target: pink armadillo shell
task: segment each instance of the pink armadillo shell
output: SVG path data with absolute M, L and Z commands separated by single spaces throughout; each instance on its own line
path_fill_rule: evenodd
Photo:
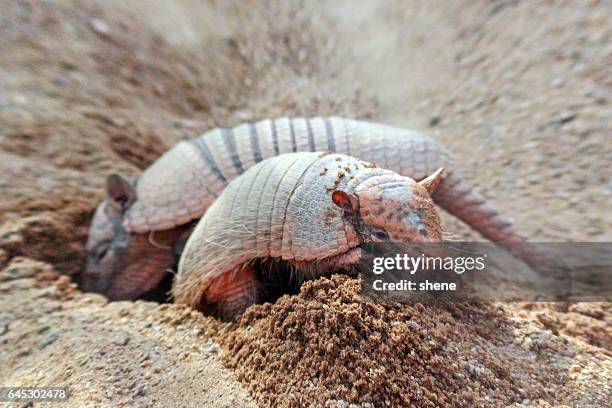
M 138 181 L 136 189 L 137 193 L 137 199 L 127 212 L 124 221 L 124 228 L 131 233 L 143 233 L 169 229 L 186 223 L 194 219 L 200 218 L 213 199 L 223 187 L 220 181 L 210 174 L 210 169 L 206 167 L 192 146 L 187 142 L 181 142 L 164 154 L 151 166 L 143 172 Z

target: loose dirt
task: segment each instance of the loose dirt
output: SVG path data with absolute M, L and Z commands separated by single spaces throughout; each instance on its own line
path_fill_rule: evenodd
M 550 389 L 567 381 L 567 373 L 547 355 L 546 348 L 569 350 L 561 339 L 548 336 L 537 353 L 543 363 L 536 368 L 521 348 L 511 325 L 502 311 L 485 305 L 411 306 L 368 302 L 361 297 L 359 280 L 336 276 L 331 279 L 322 279 L 305 284 L 299 296 L 286 296 L 274 304 L 252 307 L 235 327 L 218 335 L 213 333 L 228 350 L 224 361 L 235 370 L 239 380 L 245 382 L 258 401 L 285 406 L 302 406 L 315 402 L 327 406 L 343 401 L 358 401 L 376 406 L 467 406 L 480 404 L 504 406 L 525 400 L 554 399 L 554 395 L 547 395 L 544 384 Z

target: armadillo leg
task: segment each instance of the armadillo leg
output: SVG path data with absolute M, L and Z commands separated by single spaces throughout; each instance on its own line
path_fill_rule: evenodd
M 203 309 L 208 309 L 216 315 L 225 320 L 231 320 L 241 314 L 250 306 L 262 300 L 262 287 L 255 277 L 255 268 L 250 265 L 241 265 L 235 269 L 227 272 L 214 280 L 209 287 L 203 297 L 201 305 Z

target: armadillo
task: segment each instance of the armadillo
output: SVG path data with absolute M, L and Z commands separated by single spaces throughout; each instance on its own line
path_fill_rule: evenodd
M 111 299 L 131 299 L 156 286 L 175 262 L 183 244 L 191 232 L 193 222 L 201 216 L 230 182 L 258 162 L 285 153 L 321 150 L 345 154 L 369 161 L 419 181 L 440 167 L 445 167 L 445 176 L 433 197 L 436 203 L 474 228 L 487 238 L 505 245 L 523 242 L 524 238 L 515 232 L 510 223 L 494 209 L 459 175 L 446 151 L 439 143 L 420 133 L 375 123 L 335 117 L 315 117 L 311 118 L 282 118 L 246 124 L 233 128 L 220 128 L 212 130 L 197 138 L 181 142 L 163 155 L 132 183 L 114 174 L 108 179 L 107 198 L 96 211 L 87 245 L 88 265 L 80 280 L 84 289 L 104 293 Z
M 442 236 L 439 218 L 430 196 L 441 180 L 441 169 L 419 183 L 409 178 L 348 156 L 328 153 L 289 153 L 265 160 L 252 167 L 229 185 L 207 211 L 188 240 L 181 258 L 173 289 L 175 301 L 231 319 L 250 305 L 261 300 L 263 281 L 257 270 L 279 262 L 288 262 L 301 277 L 311 278 L 325 272 L 348 269 L 360 260 L 361 243 L 374 241 L 431 242 L 440 241 Z

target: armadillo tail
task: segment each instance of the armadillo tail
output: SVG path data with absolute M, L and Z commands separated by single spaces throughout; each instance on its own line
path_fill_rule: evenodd
M 529 245 L 522 245 L 528 240 L 515 231 L 511 221 L 505 218 L 499 211 L 487 204 L 486 199 L 482 196 L 468 183 L 463 180 L 459 174 L 449 173 L 433 195 L 434 201 L 444 209 L 470 226 L 488 239 L 510 250 L 513 254 L 532 266 L 537 266 L 547 259 L 546 255 Z
M 526 239 L 514 231 L 512 223 L 501 215 L 498 211 L 487 204 L 486 199 L 477 192 L 470 184 L 466 182 L 456 173 L 450 173 L 444 179 L 433 195 L 434 201 L 444 209 L 469 225 L 488 239 L 503 245 L 512 245 L 524 242 Z

